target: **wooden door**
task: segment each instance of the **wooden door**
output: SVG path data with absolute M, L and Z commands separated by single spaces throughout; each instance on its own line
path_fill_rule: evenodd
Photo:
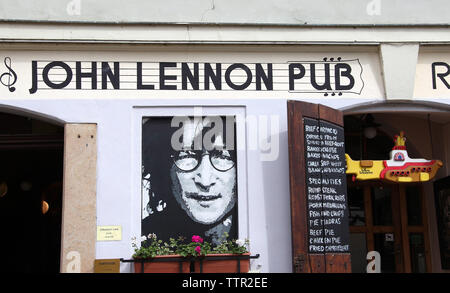
M 350 255 L 348 241 L 348 217 L 347 213 L 345 164 L 343 140 L 343 117 L 342 112 L 322 105 L 293 101 L 288 101 L 288 127 L 291 216 L 293 259 L 293 272 L 310 273 L 351 272 Z M 338 194 L 333 198 L 338 202 L 325 202 L 326 182 L 340 182 L 339 187 L 334 187 L 329 188 Z M 322 153 L 328 145 L 327 143 L 337 146 L 336 154 L 331 155 Z M 322 139 L 327 133 L 314 134 L 312 129 L 329 130 L 335 135 L 329 134 L 330 140 Z M 339 210 L 328 211 L 324 208 L 325 204 L 338 206 Z M 342 217 L 326 218 L 329 213 L 342 213 Z M 324 167 L 330 164 L 334 166 L 329 173 L 324 172 Z M 318 179 L 312 175 L 318 168 L 320 174 Z M 308 152 L 309 148 L 319 148 L 318 152 Z M 309 154 L 313 157 L 317 154 L 319 158 L 315 161 L 310 159 Z M 320 206 L 321 210 L 313 210 L 312 206 Z M 317 194 L 312 194 L 309 190 L 319 190 Z M 321 202 L 313 199 L 312 195 L 319 197 Z M 309 186 L 312 182 L 318 182 L 319 185 Z M 309 139 L 305 136 L 311 131 Z M 319 137 L 318 141 L 313 139 Z M 317 225 L 316 229 L 311 228 Z M 344 190 L 339 190 L 342 186 Z
M 350 225 L 353 272 L 365 272 L 367 263 L 365 256 L 369 251 L 376 251 L 380 253 L 381 259 L 381 272 L 388 273 L 429 272 L 431 268 L 430 250 L 427 226 L 426 209 L 422 185 L 418 184 L 390 184 L 380 181 L 362 182 L 348 183 L 348 195 L 350 214 Z

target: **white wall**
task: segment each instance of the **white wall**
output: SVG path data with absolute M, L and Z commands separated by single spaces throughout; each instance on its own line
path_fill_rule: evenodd
M 128 0 L 126 4 L 118 0 L 42 0 L 38 2 L 22 0 L 0 0 L 0 19 L 19 20 L 80 22 L 145 23 L 236 23 L 294 25 L 324 25 L 349 24 L 362 25 L 385 24 L 397 24 L 414 25 L 433 24 L 440 25 L 449 23 L 449 8 L 446 0 L 429 0 L 425 2 L 418 0 L 392 0 L 388 1 L 374 0 L 348 0 L 344 1 L 322 0 L 311 1 L 307 0 L 249 0 L 245 1 L 235 0 L 197 0 L 193 2 L 187 2 L 183 0 L 148 1 L 142 0 Z

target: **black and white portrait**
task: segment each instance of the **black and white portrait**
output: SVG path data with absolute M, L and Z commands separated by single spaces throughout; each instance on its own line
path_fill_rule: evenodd
M 237 175 L 235 141 L 235 117 L 207 116 L 205 117 L 144 117 L 142 128 L 142 235 L 153 233 L 160 239 L 164 241 L 181 236 L 191 240 L 192 235 L 199 235 L 213 244 L 218 244 L 227 234 L 229 239 L 238 239 L 238 233 L 237 204 L 238 200 L 237 189 Z

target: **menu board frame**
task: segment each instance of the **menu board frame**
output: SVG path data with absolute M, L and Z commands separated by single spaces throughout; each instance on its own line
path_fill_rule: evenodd
M 343 127 L 323 120 L 304 117 L 303 121 L 305 129 L 305 144 L 306 180 L 305 180 L 308 209 L 308 252 L 313 253 L 336 252 L 349 252 L 349 232 L 346 181 L 346 176 L 345 171 L 346 167 L 345 160 L 344 131 Z
M 351 273 L 350 251 L 334 252 L 327 251 L 311 253 L 309 247 L 308 196 L 306 183 L 307 175 L 307 162 L 305 156 L 305 137 L 304 118 L 309 118 L 343 127 L 343 115 L 341 111 L 319 104 L 315 104 L 299 101 L 288 100 L 287 104 L 288 116 L 289 165 L 290 181 L 292 245 L 293 272 L 306 273 Z M 348 225 L 343 222 L 342 225 L 347 225 L 343 231 L 348 234 L 342 236 L 349 238 Z

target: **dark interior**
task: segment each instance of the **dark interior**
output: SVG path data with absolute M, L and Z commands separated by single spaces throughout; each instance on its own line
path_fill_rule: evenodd
M 60 259 L 62 195 L 63 153 L 64 130 L 62 126 L 58 126 L 38 120 L 10 114 L 0 113 L 0 184 L 7 187 L 6 193 L 0 191 L 0 231 L 1 235 L 0 248 L 0 272 L 33 272 L 54 273 L 59 272 Z M 48 205 L 48 209 L 44 215 L 43 207 Z

